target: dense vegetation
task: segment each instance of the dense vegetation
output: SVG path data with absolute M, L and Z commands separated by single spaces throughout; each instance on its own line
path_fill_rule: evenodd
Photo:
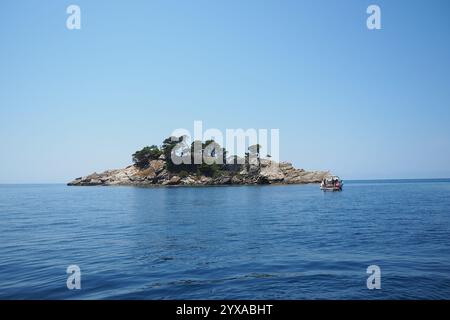
M 132 156 L 132 159 L 136 166 L 143 168 L 147 166 L 148 166 L 149 161 L 158 159 L 162 153 L 160 149 L 155 145 L 151 145 L 153 146 L 147 146 L 140 150 L 135 152 Z
M 254 156 L 257 160 L 258 165 L 260 164 L 259 153 L 261 146 L 257 144 L 249 147 L 249 152 L 245 154 L 244 164 L 237 164 L 237 156 L 232 157 L 233 163 L 227 163 L 227 151 L 213 140 L 208 140 L 204 142 L 198 140 L 191 143 L 191 145 L 186 145 L 182 143 L 182 137 L 170 137 L 164 140 L 160 148 L 154 145 L 145 147 L 131 155 L 135 165 L 141 168 L 145 168 L 149 166 L 150 161 L 159 159 L 163 154 L 164 156 L 166 169 L 172 173 L 176 173 L 183 178 L 193 174 L 198 175 L 203 175 L 211 177 L 215 177 L 242 170 L 244 165 L 248 170 L 250 166 L 249 156 Z M 172 156 L 175 153 L 178 163 L 174 163 Z

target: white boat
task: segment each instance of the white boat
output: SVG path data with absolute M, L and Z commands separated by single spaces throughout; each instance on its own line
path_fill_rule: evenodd
M 320 188 L 321 190 L 326 191 L 342 191 L 343 183 L 343 181 L 337 176 L 329 176 L 331 177 L 324 178 L 321 183 Z

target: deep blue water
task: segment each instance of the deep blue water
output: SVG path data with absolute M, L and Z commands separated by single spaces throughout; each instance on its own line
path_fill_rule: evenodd
M 0 298 L 7 299 L 118 299 L 359 299 L 450 299 L 450 180 L 436 181 L 381 181 L 347 182 L 341 193 L 322 193 L 317 185 L 166 188 L 106 187 L 69 187 L 62 185 L 0 185 Z M 373 263 L 381 267 L 381 290 L 368 290 L 366 286 L 366 268 Z M 73 263 L 81 268 L 81 290 L 68 290 L 66 286 L 66 268 Z

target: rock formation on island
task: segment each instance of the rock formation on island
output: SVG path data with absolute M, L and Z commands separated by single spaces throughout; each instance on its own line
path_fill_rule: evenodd
M 194 141 L 189 147 L 178 142 L 183 139 L 173 137 L 165 139 L 160 149 L 154 145 L 142 149 L 133 154 L 133 164 L 122 169 L 108 170 L 101 173 L 93 173 L 87 176 L 78 178 L 68 183 L 69 186 L 123 185 L 150 186 L 155 185 L 241 185 L 266 184 L 295 184 L 318 183 L 331 174 L 329 171 L 309 171 L 294 168 L 291 163 L 284 162 L 278 163 L 271 160 L 269 155 L 265 158 L 259 158 L 260 145 L 255 145 L 250 147 L 244 158 L 240 158 L 236 156 L 228 157 L 226 150 L 212 140 L 204 142 Z M 178 154 L 179 159 L 185 159 L 181 164 L 175 164 L 172 159 L 174 154 Z

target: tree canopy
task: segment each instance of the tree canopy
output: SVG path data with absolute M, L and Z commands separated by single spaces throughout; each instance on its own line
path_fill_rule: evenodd
M 165 158 L 165 167 L 169 172 L 186 174 L 186 173 L 209 176 L 215 176 L 223 174 L 227 171 L 236 171 L 243 166 L 237 163 L 237 156 L 234 156 L 235 163 L 230 164 L 226 163 L 227 151 L 213 140 L 208 140 L 204 142 L 198 140 L 194 141 L 189 145 L 183 145 L 184 142 L 183 137 L 169 137 L 164 140 L 160 148 L 155 145 L 147 146 L 140 150 L 135 152 L 132 156 L 134 162 L 136 166 L 143 168 L 147 167 L 150 161 L 158 159 L 163 154 Z M 245 155 L 245 165 L 248 169 L 250 165 L 249 156 L 256 157 L 259 165 L 259 154 L 261 147 L 258 143 L 249 147 L 249 151 Z M 172 157 L 174 154 L 186 160 L 179 164 L 174 163 Z
M 147 146 L 140 150 L 135 152 L 132 156 L 132 159 L 135 164 L 139 167 L 145 167 L 148 165 L 149 161 L 158 159 L 162 153 L 162 151 L 155 145 L 151 145 L 153 146 Z

